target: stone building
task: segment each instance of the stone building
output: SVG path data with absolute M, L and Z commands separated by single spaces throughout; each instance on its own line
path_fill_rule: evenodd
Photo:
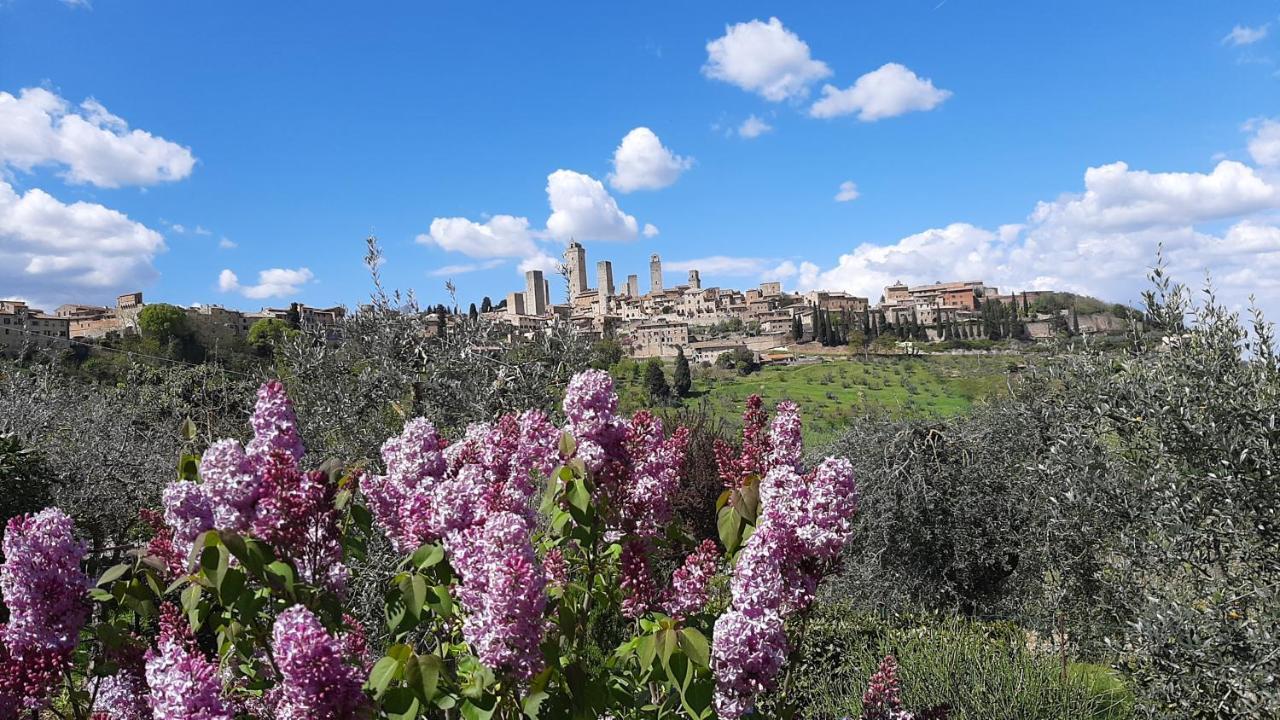
M 0 353 L 9 356 L 16 356 L 26 348 L 66 347 L 70 342 L 70 318 L 46 314 L 40 310 L 31 308 L 23 301 L 0 301 Z
M 661 262 L 659 255 L 655 253 L 651 256 L 650 263 L 650 295 L 656 295 L 663 292 L 663 282 Z
M 585 248 L 579 243 L 575 241 L 569 244 L 565 254 L 569 278 L 569 296 L 570 301 L 579 294 L 587 291 L 588 285 Z

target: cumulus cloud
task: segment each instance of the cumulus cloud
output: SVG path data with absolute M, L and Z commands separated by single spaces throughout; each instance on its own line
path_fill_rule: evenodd
M 601 182 L 588 175 L 569 170 L 559 169 L 548 176 L 546 189 L 551 212 L 546 224 L 547 231 L 552 237 L 563 240 L 574 238 L 580 240 L 617 241 L 634 239 L 640 231 L 636 218 L 623 212 Z
M 1269 23 L 1257 27 L 1253 27 L 1237 25 L 1225 36 L 1221 39 L 1223 44 L 1234 46 L 1241 46 L 1253 44 L 1263 39 L 1268 35 L 1269 27 Z
M 646 223 L 643 228 L 642 233 L 646 238 L 650 238 L 659 235 L 659 229 L 654 225 L 650 223 Z
M 819 118 L 830 118 L 856 113 L 860 121 L 869 122 L 900 115 L 913 111 L 926 111 L 934 109 L 952 95 L 950 91 L 936 88 L 931 80 L 918 77 L 913 71 L 898 63 L 889 63 L 858 78 L 851 87 L 844 89 L 828 84 L 822 88 L 823 97 L 810 106 L 810 115 Z
M 218 247 L 225 250 L 234 249 L 239 246 L 235 242 L 224 236 L 219 239 Z
M 219 275 L 219 289 L 223 292 L 238 292 L 248 298 L 261 299 L 296 295 L 301 287 L 314 279 L 313 273 L 306 267 L 295 269 L 275 268 L 259 271 L 257 285 L 242 285 L 234 272 L 229 269 L 223 269 Z
M 754 139 L 773 130 L 773 127 L 756 115 L 752 114 L 738 126 L 737 133 L 741 138 L 748 139 Z
M 517 273 L 523 274 L 531 270 L 541 270 L 548 279 L 552 276 L 558 274 L 563 263 L 561 259 L 541 252 L 524 259 L 517 266 Z
M 860 195 L 855 183 L 847 180 L 841 183 L 837 192 L 833 199 L 837 202 L 849 202 L 857 199 Z
M 39 188 L 20 194 L 0 180 L 0 284 L 5 293 L 29 297 L 36 303 L 52 305 L 68 302 L 103 301 L 153 280 L 158 275 L 152 263 L 154 256 L 166 249 L 162 235 L 121 213 L 98 204 L 83 202 L 63 203 Z
M 110 188 L 128 185 L 148 185 L 182 179 L 190 175 L 196 160 L 190 149 L 138 129 L 131 130 L 123 119 L 110 113 L 102 104 L 91 98 L 74 108 L 60 96 L 42 88 L 26 88 L 16 96 L 0 91 L 0 163 L 24 171 L 45 165 L 65 165 L 62 175 L 68 182 Z
M 459 252 L 473 258 L 505 258 L 526 256 L 538 252 L 529 230 L 529 222 L 527 218 L 508 215 L 496 215 L 481 224 L 462 217 L 435 218 L 431 223 L 428 234 L 419 234 L 416 239 L 420 244 L 433 245 L 447 251 Z
M 614 171 L 608 176 L 609 184 L 620 192 L 627 193 L 637 190 L 655 190 L 667 187 L 674 183 L 682 173 L 693 165 L 693 159 L 676 155 L 663 145 L 657 135 L 647 127 L 637 127 L 627 134 L 616 149 L 613 158 Z
M 1211 173 L 1154 173 L 1130 170 L 1123 162 L 1086 170 L 1084 191 L 1038 204 L 1025 223 L 988 229 L 961 222 L 925 230 L 888 245 L 864 244 L 841 256 L 836 266 L 817 274 L 808 286 L 843 290 L 878 299 L 884 286 L 898 280 L 913 284 L 947 280 L 984 280 L 1004 291 L 1040 289 L 1070 290 L 1117 301 L 1134 301 L 1145 284 L 1145 275 L 1161 245 L 1174 275 L 1193 284 L 1210 271 L 1226 300 L 1241 306 L 1252 292 L 1277 312 L 1274 277 L 1280 277 L 1280 227 L 1252 215 L 1280 207 L 1280 190 L 1240 163 L 1222 162 Z M 1233 221 L 1224 233 L 1208 232 L 1197 225 L 1221 220 Z
M 1248 151 L 1255 162 L 1263 166 L 1280 166 L 1280 122 L 1272 119 L 1254 119 L 1245 124 L 1245 130 L 1254 132 L 1248 143 Z
M 678 272 L 685 272 L 696 269 L 708 275 L 743 277 L 744 276 L 756 276 L 764 273 L 775 264 L 776 260 L 757 257 L 740 257 L 718 255 L 686 260 L 663 261 L 663 269 Z
M 812 83 L 831 75 L 831 70 L 825 63 L 811 57 L 809 46 L 794 33 L 783 26 L 778 18 L 772 16 L 767 23 L 757 19 L 725 27 L 725 35 L 709 42 L 706 46 L 708 57 L 701 70 L 707 77 L 729 83 L 775 102 L 805 97 Z

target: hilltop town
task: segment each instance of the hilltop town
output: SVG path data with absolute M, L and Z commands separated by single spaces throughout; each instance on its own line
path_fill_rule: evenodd
M 592 286 L 585 246 L 570 242 L 561 271 L 567 287 L 563 302 L 553 302 L 552 279 L 542 270 L 527 270 L 524 290 L 510 292 L 497 305 L 486 300 L 466 313 L 439 305 L 426 310 L 440 315 L 442 328 L 470 316 L 509 326 L 512 337 L 530 337 L 556 323 L 568 323 L 590 337 L 616 339 L 632 358 L 671 358 L 682 352 L 695 362 L 712 362 L 729 353 L 747 351 L 760 358 L 784 359 L 795 345 L 843 346 L 859 341 L 866 345 L 882 337 L 881 347 L 910 351 L 915 344 L 953 340 L 1046 340 L 1061 335 L 1121 332 L 1126 326 L 1122 312 L 1099 312 L 1097 300 L 1082 311 L 1067 294 L 1044 290 L 1002 292 L 981 280 L 963 280 L 911 286 L 899 281 L 886 287 L 877 302 L 837 290 L 784 291 L 780 281 L 767 281 L 748 289 L 704 287 L 698 268 L 689 270 L 686 282 L 667 287 L 659 254 L 650 256 L 647 289 L 642 292 L 638 274 L 628 274 L 624 283 L 616 284 L 611 260 L 598 260 Z M 19 301 L 0 301 L 0 351 L 11 355 L 28 346 L 88 342 L 139 333 L 138 316 L 146 304 L 140 291 L 119 295 L 115 307 L 67 303 L 48 313 Z M 347 309 L 342 306 L 319 308 L 296 303 L 249 312 L 213 305 L 194 305 L 183 309 L 191 326 L 204 338 L 244 339 L 258 321 L 279 320 L 295 327 L 320 328 L 337 340 Z

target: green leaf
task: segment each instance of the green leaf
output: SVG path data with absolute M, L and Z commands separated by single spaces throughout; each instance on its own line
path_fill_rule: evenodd
M 677 646 L 677 637 L 678 633 L 673 629 L 666 629 L 659 632 L 656 636 L 657 650 L 663 666 L 669 670 L 671 657 Z
M 412 564 L 420 570 L 427 569 L 437 564 L 443 560 L 445 556 L 444 548 L 440 545 L 435 543 L 429 543 L 422 546 L 415 551 L 412 557 Z
M 685 628 L 679 631 L 678 640 L 679 647 L 697 667 L 709 668 L 709 644 L 705 636 L 698 630 L 694 628 Z
M 199 456 L 188 454 L 181 455 L 178 465 L 178 479 L 193 482 L 199 482 Z
M 561 457 L 566 458 L 573 456 L 576 451 L 577 444 L 575 439 L 570 433 L 566 432 L 561 435 L 559 443 L 559 450 Z
M 413 690 L 424 703 L 430 703 L 435 697 L 441 671 L 443 664 L 439 656 L 430 654 L 416 656 L 409 659 L 404 672 L 406 685 Z
M 88 590 L 88 596 L 91 600 L 99 602 L 109 602 L 114 599 L 114 595 L 100 588 L 94 588 Z
M 427 599 L 427 585 L 424 577 L 415 573 L 401 580 L 399 584 L 401 595 L 404 600 L 406 612 L 415 623 L 420 620 L 423 608 Z
M 220 603 L 224 606 L 232 606 L 245 588 L 246 580 L 245 574 L 239 568 L 229 568 L 225 573 L 221 583 L 216 587 Z
M 414 692 L 408 688 L 398 687 L 386 692 L 381 704 L 382 710 L 390 720 L 412 720 L 419 716 L 421 708 L 420 700 Z
M 585 484 L 581 478 L 574 478 L 568 485 L 566 492 L 571 508 L 578 510 L 581 513 L 585 514 L 590 505 L 591 498 L 588 490 Z M 575 513 L 575 519 L 578 517 Z
M 195 423 L 190 418 L 186 418 L 179 424 L 179 433 L 182 438 L 188 441 L 194 441 L 198 434 L 198 429 Z
M 522 701 L 522 710 L 525 715 L 533 720 L 537 720 L 541 708 L 542 702 L 548 698 L 549 694 L 544 690 L 537 690 L 529 693 Z
M 491 701 L 490 707 L 486 708 L 470 699 L 463 701 L 460 710 L 462 717 L 466 720 L 490 720 L 494 713 L 497 707 L 496 701 Z
M 442 617 L 451 617 L 454 613 L 454 604 L 448 586 L 444 585 L 437 585 L 428 589 L 427 600 L 427 604 L 434 612 Z
M 636 652 L 639 660 L 641 671 L 646 673 L 652 666 L 657 652 L 657 648 L 656 644 L 657 636 L 653 634 L 642 636 L 639 641 Z
M 724 506 L 717 513 L 717 522 L 719 537 L 727 552 L 732 553 L 740 546 L 742 525 L 741 517 L 732 506 Z
M 132 565 L 128 563 L 121 563 L 106 570 L 99 579 L 96 584 L 97 588 L 111 583 L 119 579 L 131 570 Z
M 221 584 L 228 568 L 229 556 L 224 546 L 220 544 L 206 547 L 201 552 L 200 566 L 202 573 L 215 588 Z
M 367 691 L 371 692 L 375 699 L 380 699 L 390 685 L 397 677 L 401 670 L 402 666 L 399 660 L 389 656 L 385 656 L 377 661 L 370 671 L 365 687 Z
M 272 589 L 289 594 L 293 594 L 295 582 L 295 575 L 291 566 L 284 562 L 276 560 L 267 565 L 264 570 L 265 578 Z

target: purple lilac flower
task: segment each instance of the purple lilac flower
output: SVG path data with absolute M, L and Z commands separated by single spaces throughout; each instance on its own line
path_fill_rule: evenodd
M 777 675 L 786 660 L 788 645 L 783 619 L 778 613 L 770 611 L 749 615 L 737 610 L 728 610 L 715 621 L 711 663 L 717 680 L 714 703 L 718 716 L 724 720 L 736 720 L 752 710 L 756 696 L 772 688 Z
M 8 521 L 3 540 L 4 563 L 0 567 L 0 590 L 9 611 L 9 623 L 0 626 L 0 717 L 16 717 L 19 712 L 39 710 L 59 681 L 61 673 L 77 643 L 79 632 L 87 616 L 87 608 L 81 599 L 89 581 L 80 569 L 85 550 L 85 545 L 75 539 L 73 521 L 57 508 L 49 508 L 33 515 L 15 516 Z
M 274 451 L 283 451 L 296 462 L 301 460 L 304 450 L 292 404 L 286 395 L 283 383 L 277 380 L 272 380 L 263 384 L 258 390 L 255 408 L 250 421 L 256 437 L 248 445 L 248 454 L 260 458 L 266 458 Z
M 73 521 L 58 508 L 49 508 L 29 516 L 17 516 L 9 520 L 3 542 L 5 561 L 0 567 L 0 591 L 11 615 L 1 637 L 11 652 L 27 648 L 38 648 L 68 653 L 77 645 L 79 632 L 88 614 L 82 596 L 88 586 L 88 580 L 79 566 L 86 549 L 83 543 L 75 539 Z
M 444 476 L 447 466 L 440 437 L 435 427 L 426 419 L 416 418 L 407 422 L 400 435 L 387 439 L 382 448 L 382 456 L 387 469 L 386 475 L 365 477 L 361 483 L 361 488 L 379 525 L 392 541 L 399 552 L 409 552 L 426 542 L 438 539 L 439 533 L 428 520 L 434 500 L 434 489 Z
M 115 674 L 102 678 L 98 686 L 93 706 L 93 720 L 151 720 L 151 713 L 146 701 L 148 688 L 145 680 L 137 671 L 130 669 L 122 669 Z
M 791 401 L 778 402 L 770 434 L 770 448 L 767 467 L 772 468 L 785 466 L 798 470 L 802 462 L 803 444 L 801 432 L 802 426 L 798 405 Z
M 623 521 L 625 529 L 641 537 L 654 537 L 660 534 L 671 519 L 673 498 L 679 486 L 680 474 L 689 435 L 688 429 L 681 427 L 669 438 L 665 437 L 662 421 L 646 411 L 638 411 L 627 426 L 626 449 L 632 463 L 631 479 L 623 487 Z
M 858 506 L 859 494 L 851 464 L 847 459 L 826 458 L 812 474 L 808 481 L 805 496 L 805 511 L 796 527 L 796 534 L 810 556 L 819 560 L 831 560 L 838 557 L 853 533 L 853 518 Z
M 359 670 L 344 661 L 344 641 L 329 634 L 313 613 L 302 606 L 293 606 L 279 615 L 273 629 L 273 651 L 281 673 L 276 720 L 343 720 L 356 717 L 368 700 L 363 693 Z
M 646 541 L 639 539 L 630 539 L 623 543 L 619 561 L 620 569 L 620 579 L 619 583 L 624 595 L 621 605 L 621 611 L 624 617 L 635 619 L 647 613 L 657 591 L 648 563 L 648 547 Z
M 877 670 L 871 677 L 862 699 L 863 713 L 861 717 L 865 720 L 897 720 L 902 716 L 901 687 L 897 673 L 898 669 L 896 658 L 890 655 L 882 659 Z
M 241 532 L 248 529 L 254 519 L 256 504 L 261 495 L 261 483 L 252 461 L 238 441 L 228 439 L 218 441 L 205 450 L 200 461 L 201 490 L 208 498 L 213 514 L 213 527 Z
M 251 528 L 253 535 L 268 543 L 279 553 L 293 561 L 303 581 L 340 592 L 346 587 L 347 569 L 344 563 L 338 512 L 335 506 L 336 487 L 325 473 L 320 471 L 301 472 L 286 453 L 275 451 L 269 463 L 262 467 L 263 496 L 258 504 L 255 520 Z
M 183 480 L 169 484 L 162 493 L 162 501 L 165 521 L 173 531 L 173 549 L 185 560 L 189 560 L 192 547 L 196 538 L 202 533 L 214 528 L 214 514 L 211 500 L 200 485 L 190 481 Z
M 567 387 L 563 407 L 567 421 L 567 428 L 577 441 L 577 457 L 582 458 L 590 470 L 597 473 L 608 459 L 619 457 L 620 446 L 625 436 L 625 427 L 616 415 L 617 399 L 612 379 L 607 372 L 599 370 L 588 370 L 573 376 Z
M 705 539 L 694 552 L 689 554 L 680 568 L 673 573 L 671 586 L 665 608 L 668 613 L 675 617 L 683 618 L 700 612 L 708 602 L 710 582 L 718 567 L 720 556 L 716 542 L 710 539 Z
M 167 605 L 162 610 L 160 636 L 156 647 L 146 653 L 145 672 L 147 684 L 150 689 L 147 699 L 154 720 L 233 720 L 234 712 L 222 696 L 222 688 L 217 665 L 206 658 L 195 646 L 185 628 L 187 623 L 175 606 Z
M 545 573 L 537 561 L 530 539 L 531 527 L 526 517 L 510 512 L 498 512 L 486 516 L 477 524 L 449 535 L 445 543 L 453 565 L 463 580 L 457 591 L 458 599 L 468 614 L 463 623 L 463 635 L 478 659 L 496 672 L 504 672 L 521 681 L 527 680 L 542 669 L 543 658 L 539 647 L 543 636 L 542 616 L 545 608 Z
M 547 586 L 562 587 L 568 583 L 568 566 L 561 547 L 554 547 L 545 554 L 542 563 L 545 571 Z

